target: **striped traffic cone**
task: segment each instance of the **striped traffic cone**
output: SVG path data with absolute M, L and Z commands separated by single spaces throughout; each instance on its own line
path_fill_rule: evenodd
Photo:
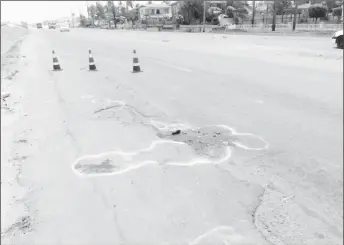
M 141 72 L 140 65 L 139 66 L 139 61 L 136 55 L 136 50 L 133 50 L 133 73 Z
M 54 50 L 52 51 L 53 57 L 53 69 L 54 71 L 58 71 L 62 70 L 60 66 L 57 58 L 55 54 Z
M 89 70 L 92 71 L 96 71 L 96 69 L 97 71 L 96 66 L 94 62 L 94 58 L 93 58 L 91 50 L 89 50 Z

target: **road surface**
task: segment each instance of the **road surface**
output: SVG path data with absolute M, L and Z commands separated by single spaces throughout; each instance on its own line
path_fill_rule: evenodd
M 2 111 L 2 244 L 233 244 L 238 245 L 293 244 L 342 244 L 343 240 L 343 151 L 343 51 L 335 49 L 331 38 L 199 34 L 73 29 L 68 33 L 61 33 L 57 30 L 32 30 L 21 43 L 4 55 L 3 69 L 7 75 L 2 80 L 2 91 L 11 92 Z M 134 48 L 137 52 L 142 73 L 132 73 Z M 91 48 L 98 72 L 88 71 L 88 52 Z M 56 52 L 62 71 L 52 71 L 52 50 Z

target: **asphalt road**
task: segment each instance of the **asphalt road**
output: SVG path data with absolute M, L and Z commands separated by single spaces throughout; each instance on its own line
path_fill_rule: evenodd
M 17 70 L 17 74 L 3 80 L 2 89 L 11 92 L 11 97 L 6 100 L 9 111 L 2 108 L 2 191 L 2 243 L 7 244 L 238 244 L 320 244 L 342 244 L 343 240 L 343 137 L 343 54 L 328 37 L 303 37 L 168 33 L 74 29 L 68 33 L 61 33 L 57 30 L 32 30 L 18 48 L 6 54 L 19 56 L 14 64 L 6 63 Z M 132 73 L 133 52 L 135 48 L 143 73 Z M 91 49 L 98 71 L 88 72 L 88 49 Z M 52 50 L 55 50 L 63 71 L 52 71 Z M 181 134 L 171 136 L 178 128 Z

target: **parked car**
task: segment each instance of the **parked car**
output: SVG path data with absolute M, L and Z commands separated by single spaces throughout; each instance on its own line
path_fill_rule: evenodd
M 332 39 L 335 39 L 335 42 L 338 48 L 340 48 L 344 49 L 344 41 L 343 30 L 341 30 L 336 32 L 335 32 L 332 37 Z
M 70 30 L 69 26 L 65 25 L 66 26 L 61 26 L 60 28 L 60 32 L 69 32 Z
M 37 29 L 41 29 L 42 27 L 42 23 L 38 23 L 36 24 L 37 28 Z

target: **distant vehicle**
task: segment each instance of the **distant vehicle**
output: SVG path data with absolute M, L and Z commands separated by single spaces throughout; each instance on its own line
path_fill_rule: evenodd
M 48 23 L 48 28 L 51 29 L 56 29 L 56 24 L 54 23 Z
M 69 26 L 65 25 L 60 27 L 60 32 L 69 32 L 70 30 Z
M 38 23 L 36 24 L 37 28 L 37 29 L 41 29 L 42 27 L 42 23 Z
M 335 42 L 338 48 L 340 48 L 344 49 L 344 41 L 343 30 L 341 30 L 336 32 L 335 32 L 332 37 L 332 39 L 335 39 Z

